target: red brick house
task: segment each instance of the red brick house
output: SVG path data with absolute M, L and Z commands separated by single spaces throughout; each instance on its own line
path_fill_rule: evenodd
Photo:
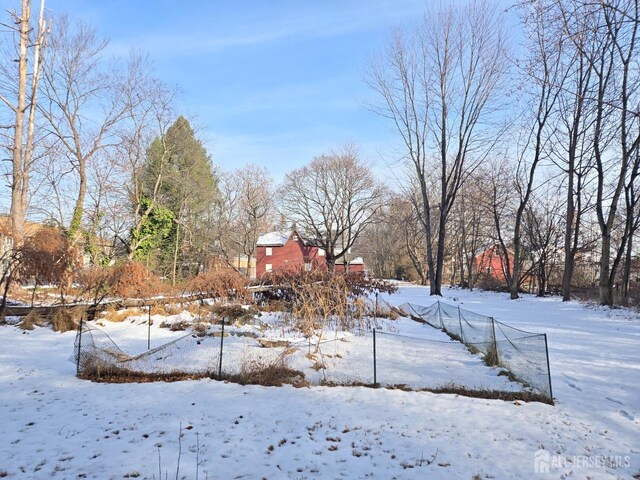
M 295 230 L 286 232 L 272 232 L 262 235 L 258 239 L 256 247 L 256 278 L 261 278 L 266 272 L 290 269 L 304 269 L 309 271 L 318 269 L 327 270 L 325 251 L 319 247 L 311 240 L 301 235 Z M 336 272 L 342 273 L 346 270 L 350 272 L 365 272 L 365 264 L 360 256 L 345 263 L 342 259 L 338 260 L 335 266 Z

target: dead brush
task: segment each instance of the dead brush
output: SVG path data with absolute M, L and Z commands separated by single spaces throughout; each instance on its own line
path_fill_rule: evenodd
M 179 314 L 183 311 L 182 307 L 176 304 L 168 304 L 164 306 L 165 313 L 163 314 L 168 315 L 175 315 Z
M 57 308 L 50 314 L 49 321 L 54 331 L 62 333 L 76 329 L 80 320 L 86 313 L 85 309 L 81 307 L 77 307 L 73 308 Z
M 35 327 L 38 326 L 40 327 L 45 325 L 46 323 L 45 319 L 34 309 L 29 312 L 26 316 L 24 316 L 18 325 L 19 328 L 23 330 L 34 330 Z
M 126 309 L 117 311 L 113 308 L 113 313 L 108 312 L 104 319 L 113 322 L 122 322 L 128 318 L 132 316 L 139 316 L 143 313 L 137 308 L 128 308 Z
M 236 374 L 229 374 L 222 377 L 225 380 L 243 385 L 280 386 L 288 384 L 298 387 L 309 386 L 309 382 L 305 380 L 305 376 L 303 372 L 290 368 L 286 360 L 284 355 L 280 355 L 275 361 L 269 362 L 262 360 L 255 360 L 245 361 L 241 367 L 240 373 Z
M 161 304 L 153 304 L 151 307 L 151 315 L 158 315 L 165 316 L 167 313 L 165 306 Z

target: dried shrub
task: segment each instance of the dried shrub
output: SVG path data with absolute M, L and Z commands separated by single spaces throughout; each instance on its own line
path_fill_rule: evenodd
M 202 337 L 206 335 L 208 330 L 208 326 L 206 323 L 202 322 L 198 322 L 192 325 L 192 330 L 198 337 Z
M 167 314 L 167 311 L 164 304 L 155 304 L 151 306 L 151 315 L 159 315 L 163 316 Z
M 74 308 L 55 308 L 49 317 L 49 321 L 54 331 L 62 333 L 76 329 L 80 320 L 86 313 L 84 309 L 80 307 Z
M 143 298 L 152 296 L 158 294 L 162 289 L 162 285 L 159 279 L 142 264 L 134 261 L 128 261 L 116 266 L 113 271 L 113 280 L 112 295 L 125 298 Z
M 27 315 L 23 317 L 18 325 L 18 327 L 24 330 L 34 330 L 35 326 L 44 326 L 46 323 L 43 317 L 35 310 L 31 310 Z
M 240 373 L 226 375 L 222 378 L 228 381 L 245 385 L 278 386 L 289 384 L 298 387 L 308 386 L 309 384 L 305 379 L 304 373 L 298 370 L 293 369 L 288 366 L 283 356 L 281 356 L 275 361 L 267 363 L 263 361 L 254 360 L 245 362 L 242 366 Z
M 273 287 L 262 297 L 267 304 L 274 301 L 284 304 L 285 310 L 292 313 L 296 323 L 295 327 L 308 337 L 315 331 L 331 325 L 338 329 L 349 330 L 366 327 L 370 317 L 374 316 L 369 298 L 373 293 L 392 293 L 398 290 L 396 286 L 380 280 L 366 278 L 360 274 L 335 274 L 318 270 L 307 272 L 301 270 L 276 271 L 267 277 L 267 282 Z
M 223 319 L 226 321 L 240 321 L 241 324 L 243 320 L 254 317 L 259 311 L 255 309 L 246 309 L 239 305 L 225 305 L 223 306 L 216 306 L 212 307 L 211 311 L 214 317 L 218 319 L 219 321 Z
M 182 308 L 175 304 L 167 304 L 165 305 L 164 306 L 165 314 L 168 315 L 175 315 L 180 314 L 183 310 Z
M 59 229 L 51 227 L 43 227 L 33 235 L 26 238 L 20 250 L 22 256 L 21 275 L 24 279 L 33 278 L 37 284 L 53 283 L 51 284 L 59 284 L 65 280 L 69 269 L 75 266 L 78 262 L 77 256 L 73 250 L 69 248 L 66 236 Z
M 105 298 L 113 293 L 115 277 L 113 268 L 95 266 L 91 266 L 82 270 L 76 274 L 75 280 L 76 284 L 80 286 L 82 290 L 80 296 L 84 298 L 88 297 L 91 302 L 95 305 L 99 305 Z
M 246 289 L 248 282 L 247 278 L 236 271 L 229 268 L 203 273 L 198 275 L 188 282 L 186 288 L 189 292 L 202 294 L 220 301 L 225 301 L 234 300 L 240 302 L 245 302 L 250 300 L 250 295 Z

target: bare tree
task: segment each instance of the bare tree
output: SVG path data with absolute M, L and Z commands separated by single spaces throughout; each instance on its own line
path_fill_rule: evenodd
M 593 111 L 590 100 L 593 96 L 593 81 L 592 68 L 583 52 L 593 49 L 595 44 L 586 32 L 589 32 L 589 19 L 582 15 L 572 15 L 564 2 L 553 3 L 550 9 L 552 15 L 559 16 L 561 21 L 559 34 L 571 39 L 565 48 L 565 54 L 562 60 L 567 70 L 567 78 L 560 93 L 558 101 L 558 112 L 559 120 L 556 139 L 558 164 L 566 176 L 566 192 L 564 246 L 564 265 L 562 281 L 562 289 L 563 301 L 570 301 L 576 256 L 588 247 L 581 243 L 581 231 L 583 216 L 591 206 L 589 191 L 590 176 L 593 166 L 593 148 L 591 148 L 591 128 L 593 121 Z
M 239 252 L 247 256 L 249 262 L 255 252 L 258 236 L 269 228 L 271 221 L 273 202 L 273 181 L 265 167 L 261 168 L 254 165 L 249 165 L 230 174 L 226 179 L 222 188 L 225 192 L 224 196 L 229 202 L 230 219 L 229 226 L 232 240 Z
M 514 218 L 511 245 L 513 252 L 513 265 L 506 265 L 512 269 L 509 288 L 511 299 L 517 299 L 520 284 L 524 258 L 522 247 L 522 230 L 528 205 L 536 186 L 536 173 L 542 163 L 548 160 L 554 147 L 551 140 L 555 129 L 553 113 L 567 76 L 567 71 L 563 66 L 561 61 L 564 49 L 568 40 L 563 35 L 557 35 L 558 30 L 555 18 L 549 18 L 547 9 L 542 1 L 536 1 L 528 5 L 523 14 L 528 36 L 528 55 L 523 71 L 525 113 L 523 117 L 524 125 L 518 145 L 516 171 L 513 187 L 517 195 L 517 200 Z M 506 243 L 501 242 L 504 258 L 509 259 Z
M 593 91 L 588 98 L 593 106 L 594 114 L 592 137 L 592 148 L 595 161 L 596 185 L 595 211 L 601 238 L 599 280 L 599 302 L 604 305 L 614 305 L 613 288 L 629 235 L 633 235 L 636 211 L 632 197 L 638 179 L 639 165 L 638 150 L 640 143 L 640 113 L 638 109 L 638 97 L 640 86 L 637 49 L 640 5 L 637 0 L 615 0 L 596 3 L 584 0 L 576 0 L 561 9 L 568 34 L 579 51 L 582 58 L 588 65 L 593 82 Z M 623 195 L 625 199 L 625 208 L 622 233 L 618 239 L 614 239 L 614 234 L 618 228 L 619 216 Z M 576 17 L 585 19 L 582 23 L 571 21 Z M 587 36 L 586 46 L 579 40 Z
M 548 293 L 550 280 L 559 263 L 558 255 L 561 247 L 563 217 L 559 213 L 562 209 L 562 198 L 552 186 L 543 194 L 537 195 L 525 210 L 523 232 L 531 264 L 531 269 L 536 278 L 537 290 L 537 295 L 541 297 Z
M 41 1 L 35 36 L 31 20 L 31 0 L 22 0 L 20 13 L 9 12 L 15 25 L 4 25 L 17 35 L 18 59 L 11 62 L 7 61 L 0 69 L 11 94 L 15 95 L 15 100 L 10 100 L 7 94 L 0 94 L 0 100 L 12 111 L 13 124 L 1 128 L 10 130 L 12 143 L 11 202 L 10 215 L 14 247 L 20 247 L 24 239 L 24 224 L 27 212 L 29 196 L 29 186 L 34 144 L 34 130 L 38 100 L 38 93 L 42 67 L 42 61 L 48 24 L 44 17 L 44 0 Z M 13 68 L 17 64 L 17 73 Z M 29 62 L 32 66 L 30 72 Z
M 78 241 L 84 211 L 88 180 L 87 171 L 88 161 L 99 151 L 107 146 L 113 146 L 117 140 L 113 135 L 115 126 L 125 114 L 126 108 L 123 98 L 119 93 L 119 88 L 122 84 L 122 77 L 113 66 L 107 64 L 103 53 L 107 44 L 106 40 L 99 39 L 95 31 L 85 24 L 72 24 L 67 17 L 61 17 L 56 22 L 57 28 L 50 38 L 48 62 L 43 72 L 43 92 L 45 97 L 39 107 L 47 121 L 47 126 L 62 156 L 69 164 L 77 179 L 77 190 L 70 220 L 66 230 L 72 248 Z
M 420 188 L 421 198 L 420 213 L 425 230 L 427 264 L 432 296 L 441 294 L 448 217 L 462 186 L 470 173 L 485 159 L 500 136 L 501 129 L 492 124 L 494 110 L 501 102 L 501 83 L 508 66 L 503 27 L 495 8 L 484 2 L 477 2 L 457 10 L 451 9 L 427 13 L 422 27 L 412 35 L 396 34 L 385 55 L 372 65 L 368 83 L 381 96 L 382 104 L 373 110 L 391 120 L 403 142 L 406 158 L 413 168 L 413 174 Z M 433 236 L 431 230 L 434 219 L 437 235 Z
M 459 282 L 463 286 L 473 289 L 481 273 L 476 265 L 476 256 L 482 249 L 490 246 L 492 237 L 492 229 L 491 210 L 486 208 L 486 201 L 490 196 L 489 188 L 491 184 L 489 169 L 479 168 L 463 185 L 458 201 L 452 211 L 451 253 L 454 259 L 455 270 L 459 271 Z
M 124 117 L 117 130 L 119 140 L 117 148 L 121 169 L 127 173 L 126 196 L 132 207 L 131 223 L 127 237 L 119 236 L 120 241 L 126 246 L 128 259 L 132 259 L 141 244 L 149 240 L 150 232 L 143 232 L 146 222 L 158 206 L 160 188 L 168 168 L 170 150 L 166 143 L 166 132 L 175 117 L 173 105 L 176 93 L 148 74 L 150 68 L 145 58 L 137 55 L 131 57 L 128 79 L 124 86 L 125 103 L 127 108 Z M 153 179 L 145 169 L 145 163 L 147 159 L 147 150 L 154 139 L 158 140 L 161 150 L 156 169 L 152 171 Z
M 315 158 L 308 165 L 288 173 L 281 187 L 279 196 L 281 203 L 280 208 L 284 216 L 316 241 L 318 246 L 325 250 L 327 265 L 332 272 L 337 260 L 343 258 L 366 227 L 375 220 L 375 216 L 385 203 L 386 189 L 375 180 L 369 168 L 360 160 L 354 148 L 347 145 L 342 151 L 329 153 Z
M 597 137 L 595 146 L 596 166 L 598 174 L 597 215 L 603 240 L 602 242 L 599 287 L 600 291 L 600 303 L 604 305 L 613 305 L 613 288 L 617 272 L 628 236 L 634 233 L 637 222 L 634 218 L 636 211 L 633 191 L 638 181 L 640 170 L 640 113 L 638 101 L 640 92 L 640 78 L 638 70 L 638 30 L 640 26 L 640 6 L 638 0 L 617 0 L 603 4 L 602 12 L 608 48 L 604 50 L 606 66 L 597 71 L 604 73 L 599 84 L 598 107 L 598 120 L 605 116 L 600 113 L 607 108 L 604 104 L 606 100 L 606 89 L 611 88 L 614 98 L 619 100 L 614 102 L 617 122 L 616 136 L 618 141 L 616 148 L 619 158 L 619 169 L 611 197 L 607 203 L 603 195 L 606 172 L 605 159 Z M 611 237 L 621 194 L 626 195 L 627 207 L 624 234 L 611 264 Z M 613 66 L 617 75 L 606 75 Z M 607 85 L 612 79 L 616 81 L 614 85 Z

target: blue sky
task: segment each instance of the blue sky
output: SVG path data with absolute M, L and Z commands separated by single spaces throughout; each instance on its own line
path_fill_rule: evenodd
M 193 121 L 215 164 L 229 170 L 251 163 L 267 167 L 276 180 L 320 154 L 348 142 L 358 145 L 362 157 L 385 176 L 385 162 L 392 157 L 396 139 L 387 122 L 363 107 L 374 98 L 363 80 L 371 56 L 382 52 L 393 28 L 419 23 L 427 4 L 424 0 L 355 0 L 305 1 L 157 0 L 47 0 L 47 7 L 54 12 L 66 12 L 89 23 L 110 40 L 109 51 L 117 55 L 126 55 L 132 47 L 147 52 L 155 65 L 157 76 L 180 89 L 179 110 Z

